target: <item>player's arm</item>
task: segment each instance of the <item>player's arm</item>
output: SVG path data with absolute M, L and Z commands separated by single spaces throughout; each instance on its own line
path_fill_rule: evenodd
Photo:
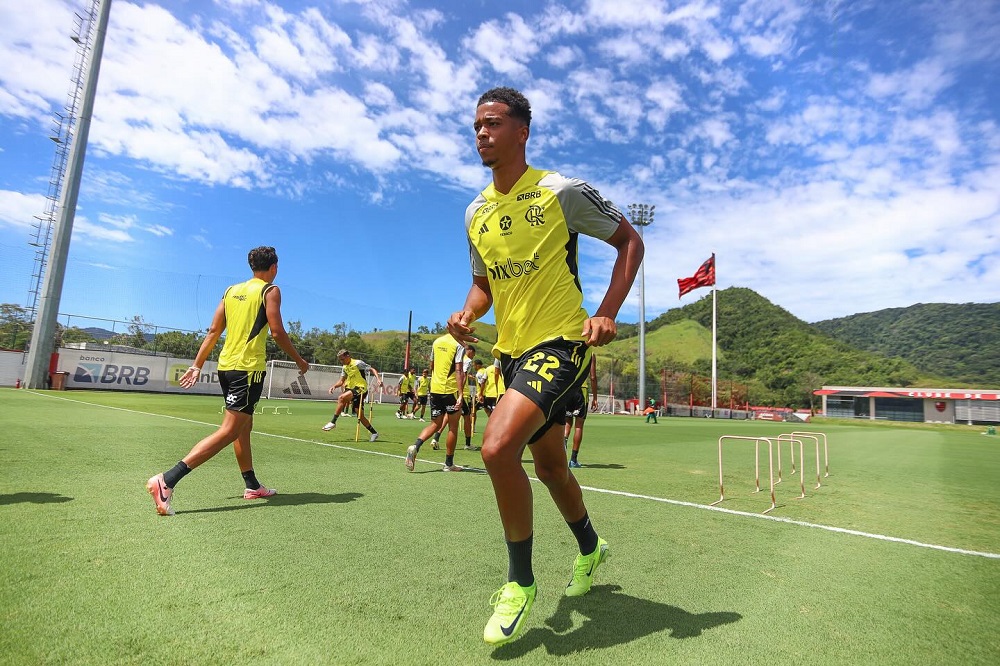
M 464 399 L 464 394 L 466 386 L 466 374 L 464 370 L 464 353 L 463 358 L 455 363 L 457 386 L 457 394 L 458 404 L 461 405 Z
M 380 387 L 384 387 L 381 377 L 376 369 L 372 366 L 368 364 L 368 369 L 374 376 Z
M 492 295 L 487 276 L 473 275 L 473 282 L 468 293 L 465 304 L 461 310 L 454 313 L 449 317 L 447 324 L 448 331 L 456 340 L 463 344 L 474 343 L 480 341 L 473 335 L 474 329 L 471 324 L 487 313 L 492 305 Z
M 194 385 L 199 379 L 202 367 L 215 347 L 227 325 L 224 298 L 218 305 L 207 333 L 198 351 L 194 362 L 179 379 L 179 383 L 183 388 L 187 389 Z
M 281 300 L 280 289 L 274 286 L 264 294 L 265 311 L 271 336 L 282 350 L 297 364 L 301 375 L 309 371 L 309 364 L 296 350 L 284 327 L 280 309 Z
M 637 273 L 644 254 L 643 241 L 629 223 L 622 216 L 616 231 L 605 241 L 617 250 L 617 258 L 613 268 L 610 284 L 602 302 L 593 316 L 586 320 L 582 333 L 587 339 L 587 344 L 593 346 L 605 345 L 614 339 L 617 332 L 615 320 L 621 306 L 628 295 Z

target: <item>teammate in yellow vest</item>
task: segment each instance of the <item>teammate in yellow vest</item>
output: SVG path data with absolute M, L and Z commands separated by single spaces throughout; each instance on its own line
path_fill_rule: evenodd
M 588 414 L 588 393 L 590 410 L 596 411 L 597 407 L 596 376 L 596 357 L 591 356 L 589 377 L 566 405 L 566 421 L 564 433 L 564 448 L 568 448 L 568 443 L 571 431 L 573 438 L 572 452 L 569 464 L 570 468 L 581 468 L 578 458 L 579 451 L 582 443 L 584 425 Z
M 330 421 L 322 427 L 323 432 L 336 428 L 336 423 L 340 415 L 351 404 L 355 413 L 360 422 L 370 433 L 369 442 L 375 442 L 380 435 L 373 427 L 364 411 L 364 401 L 369 388 L 366 374 L 371 371 L 380 388 L 384 385 L 377 370 L 360 359 L 353 359 L 348 350 L 342 348 L 338 353 L 338 357 L 343 367 L 341 378 L 328 391 L 332 394 L 337 388 L 344 388 L 338 399 L 338 405 Z
M 494 88 L 479 97 L 474 122 L 476 146 L 484 165 L 492 169 L 492 181 L 466 210 L 466 234 L 470 245 L 472 281 L 464 306 L 448 318 L 448 330 L 461 344 L 475 343 L 474 323 L 493 307 L 498 338 L 492 354 L 500 359 L 507 390 L 491 416 L 483 436 L 482 456 L 494 489 L 508 551 L 507 582 L 492 597 L 494 612 L 482 633 L 487 644 L 498 645 L 515 639 L 526 622 L 537 590 L 532 564 L 533 516 L 531 483 L 521 461 L 523 450 L 530 445 L 536 477 L 543 482 L 580 547 L 565 594 L 578 597 L 590 590 L 595 570 L 607 558 L 608 544 L 597 534 L 586 509 L 579 484 L 568 467 L 562 439 L 566 400 L 585 378 L 594 346 L 605 345 L 616 336 L 615 317 L 629 292 L 643 255 L 642 239 L 617 209 L 586 182 L 530 167 L 525 157 L 532 113 L 527 98 L 512 88 Z M 578 233 L 604 240 L 618 253 L 607 290 L 593 317 L 584 308 L 577 252 Z
M 465 381 L 465 373 L 463 367 L 464 350 L 451 335 L 446 334 L 437 338 L 433 343 L 432 374 L 430 385 L 430 398 L 432 422 L 425 427 L 412 445 L 406 451 L 405 466 L 409 471 L 413 471 L 417 454 L 425 441 L 438 433 L 447 425 L 448 429 L 446 440 L 446 456 L 443 470 L 449 472 L 462 471 L 462 467 L 454 465 L 454 455 L 456 446 L 461 394 L 459 388 Z
M 416 409 L 415 384 L 416 380 L 412 368 L 405 368 L 401 376 L 397 386 L 400 406 L 397 410 L 396 415 L 397 419 L 409 418 L 413 419 L 413 413 L 407 415 L 407 404 L 412 401 L 414 413 Z
M 416 408 L 420 406 L 420 412 L 419 421 L 425 422 L 424 418 L 428 401 L 428 397 L 430 392 L 430 379 L 428 369 L 423 369 L 420 377 L 416 378 L 415 386 L 416 398 L 412 414 L 416 415 Z
M 284 328 L 280 309 L 281 297 L 279 288 L 273 283 L 277 273 L 278 257 L 273 247 L 262 246 L 249 251 L 248 261 L 254 277 L 246 282 L 229 286 L 215 312 L 211 324 L 192 365 L 180 378 L 179 383 L 186 390 L 199 381 L 202 368 L 224 331 L 228 331 L 218 363 L 218 376 L 224 398 L 225 411 L 221 426 L 213 433 L 196 444 L 187 455 L 171 469 L 149 479 L 146 486 L 160 515 L 174 515 L 171 503 L 174 487 L 184 476 L 232 443 L 239 467 L 245 483 L 244 500 L 271 497 L 277 491 L 261 486 L 254 474 L 250 441 L 255 407 L 261 395 L 266 365 L 265 347 L 268 331 L 277 344 L 297 365 L 303 375 L 310 365 L 299 355 Z

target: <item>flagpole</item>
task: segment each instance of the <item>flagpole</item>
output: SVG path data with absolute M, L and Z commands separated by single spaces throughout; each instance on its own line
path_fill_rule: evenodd
M 717 403 L 717 295 L 717 290 L 713 281 L 712 292 L 713 299 L 712 320 L 712 384 L 711 388 L 712 394 L 711 404 L 712 408 L 712 415 L 714 419 Z

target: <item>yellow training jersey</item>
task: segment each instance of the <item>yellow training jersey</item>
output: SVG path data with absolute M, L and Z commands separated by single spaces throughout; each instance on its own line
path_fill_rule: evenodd
M 455 364 L 462 361 L 464 350 L 450 334 L 445 334 L 436 339 L 433 344 L 433 367 L 430 392 L 437 394 L 454 394 L 458 393 L 458 387 Z
M 359 389 L 363 391 L 367 391 L 368 385 L 366 375 L 369 366 L 363 361 L 356 359 L 352 359 L 348 364 L 344 365 L 342 374 L 345 379 L 344 387 L 349 390 Z
M 421 376 L 416 379 L 416 396 L 425 396 L 429 394 L 430 390 L 431 378 Z
M 400 378 L 399 389 L 399 393 L 403 394 L 411 392 L 414 390 L 414 385 L 415 379 L 412 374 L 405 374 Z
M 529 167 L 507 195 L 497 192 L 491 183 L 465 211 L 473 275 L 488 278 L 493 300 L 498 338 L 492 352 L 498 357 L 502 353 L 517 357 L 540 343 L 561 337 L 570 340 L 583 340 L 582 329 L 588 315 L 582 306 L 583 296 L 578 273 L 577 252 L 578 232 L 605 240 L 616 231 L 622 216 L 619 210 L 584 181 Z
M 264 371 L 266 366 L 266 339 L 269 332 L 264 299 L 266 293 L 275 286 L 255 277 L 245 282 L 231 286 L 227 289 L 223 298 L 226 318 L 226 337 L 218 362 L 218 370 Z
M 493 378 L 495 377 L 497 398 L 501 397 L 505 392 L 505 384 L 499 363 L 499 359 L 494 362 Z M 490 379 L 491 383 L 494 379 Z

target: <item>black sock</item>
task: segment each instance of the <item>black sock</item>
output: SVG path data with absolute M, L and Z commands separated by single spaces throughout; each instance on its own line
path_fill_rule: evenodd
M 261 484 L 257 480 L 253 469 L 241 473 L 246 485 L 246 489 L 255 490 L 259 489 Z
M 573 450 L 571 454 L 571 459 L 573 462 L 577 462 L 578 450 Z
M 524 588 L 533 585 L 535 580 L 532 569 L 532 550 L 533 536 L 529 536 L 526 540 L 517 542 L 506 541 L 509 557 L 508 581 L 514 581 Z
M 434 443 L 438 443 L 440 438 L 440 432 L 436 432 L 433 437 L 433 439 Z
M 370 424 L 366 426 L 367 430 L 372 434 L 376 434 L 376 430 Z
M 418 438 L 417 438 L 414 445 L 416 447 L 416 451 L 420 452 L 419 451 L 424 441 Z
M 339 417 L 339 414 L 335 414 L 332 418 L 331 421 L 332 423 L 336 424 L 337 421 Z
M 454 462 L 454 455 L 446 455 L 445 466 L 453 466 Z
M 468 447 L 471 445 L 471 436 L 466 436 L 465 439 L 465 446 Z
M 571 523 L 567 523 L 577 540 L 579 545 L 580 553 L 584 555 L 589 555 L 597 548 L 598 536 L 589 519 L 589 514 L 585 513 L 585 515 L 578 521 Z
M 163 474 L 164 483 L 167 487 L 172 489 L 182 478 L 192 471 L 183 461 L 180 461 L 172 468 Z

